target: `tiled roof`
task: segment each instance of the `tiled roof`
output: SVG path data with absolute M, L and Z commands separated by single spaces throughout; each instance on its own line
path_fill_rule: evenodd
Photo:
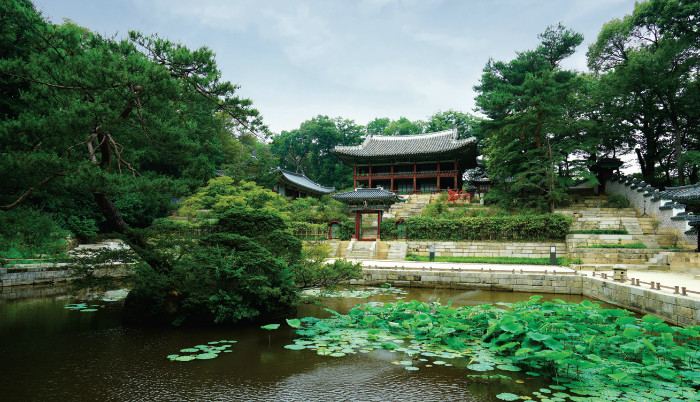
M 355 190 L 343 193 L 339 193 L 332 196 L 333 199 L 346 203 L 352 203 L 360 201 L 388 201 L 392 203 L 396 201 L 405 201 L 406 199 L 392 192 L 379 188 L 359 188 Z
M 322 186 L 314 182 L 308 178 L 303 174 L 295 173 L 279 168 L 278 169 L 284 181 L 313 193 L 328 194 L 335 192 L 337 190 L 333 187 L 328 187 Z
M 666 199 L 670 199 L 674 201 L 681 202 L 700 202 L 700 183 L 697 184 L 677 187 L 668 187 L 663 191 L 659 193 L 659 197 Z
M 477 141 L 475 137 L 461 140 L 457 139 L 457 130 L 447 130 L 433 133 L 415 135 L 393 136 L 378 136 L 376 135 L 367 137 L 362 144 L 355 146 L 337 146 L 333 149 L 333 153 L 339 156 L 361 157 L 422 155 L 440 153 L 448 151 L 452 151 L 475 146 Z

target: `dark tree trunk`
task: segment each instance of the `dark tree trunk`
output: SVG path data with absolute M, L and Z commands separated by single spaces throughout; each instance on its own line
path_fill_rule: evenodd
M 161 253 L 156 250 L 140 235 L 131 229 L 127 225 L 116 206 L 108 196 L 104 193 L 97 192 L 93 193 L 94 198 L 111 229 L 118 233 L 125 235 L 126 239 L 133 250 L 148 264 L 156 271 L 162 273 L 169 273 L 172 269 L 172 265 L 165 254 Z

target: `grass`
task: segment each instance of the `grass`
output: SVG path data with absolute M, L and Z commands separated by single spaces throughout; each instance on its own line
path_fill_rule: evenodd
M 505 264 L 528 265 L 550 265 L 550 259 L 548 258 L 505 257 L 444 257 L 436 256 L 433 261 L 440 262 L 467 263 Z M 563 257 L 556 259 L 558 266 L 566 266 L 577 263 L 581 263 L 580 259 L 572 259 Z M 430 261 L 429 256 L 421 256 L 413 254 L 408 254 L 405 260 L 414 261 L 422 261 L 426 262 Z
M 642 243 L 631 243 L 627 244 L 603 244 L 588 246 L 583 246 L 579 248 L 592 248 L 613 249 L 621 248 L 630 249 L 647 249 L 646 245 Z
M 590 230 L 574 230 L 569 232 L 569 234 L 599 234 L 606 235 L 604 234 L 619 235 L 625 235 L 629 234 L 627 230 L 621 229 L 594 229 Z

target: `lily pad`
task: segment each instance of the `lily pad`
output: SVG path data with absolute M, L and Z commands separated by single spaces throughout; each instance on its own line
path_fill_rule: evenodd
M 419 367 L 411 366 L 405 366 L 405 369 L 409 371 L 415 371 L 419 370 Z
M 474 363 L 476 364 L 471 364 L 467 366 L 468 369 L 476 371 L 489 371 L 494 369 L 494 367 L 493 366 L 481 363 Z
M 507 364 L 499 364 L 501 365 L 497 365 L 496 368 L 506 371 L 510 371 L 514 372 L 521 371 L 521 368 L 513 365 Z
M 520 399 L 520 398 L 518 395 L 510 393 L 501 393 L 495 396 L 501 400 L 510 401 L 514 401 Z
M 79 311 L 84 312 L 94 312 L 99 310 L 95 308 L 84 308 L 86 309 L 82 309 Z
M 284 348 L 292 350 L 302 350 L 306 348 L 306 346 L 305 345 L 295 344 L 287 344 L 289 345 L 285 345 Z
M 268 324 L 260 327 L 263 329 L 270 330 L 275 330 L 279 328 L 280 324 Z
M 184 356 L 180 356 L 176 358 L 172 359 L 174 360 L 179 361 L 190 361 L 195 359 L 195 356 L 190 355 L 186 355 Z

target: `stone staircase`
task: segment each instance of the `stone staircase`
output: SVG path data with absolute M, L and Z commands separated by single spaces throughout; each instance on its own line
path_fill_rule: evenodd
M 579 259 L 583 262 L 574 267 L 578 269 L 597 270 L 609 270 L 614 265 L 622 264 L 631 269 L 669 271 L 671 266 L 670 261 L 674 253 L 663 249 L 675 246 L 676 238 L 673 234 L 658 233 L 658 224 L 653 218 L 639 216 L 639 212 L 632 208 L 605 208 L 606 196 L 590 196 L 578 198 L 573 205 L 555 211 L 573 218 L 571 230 L 619 229 L 628 231 L 627 235 L 575 234 L 567 235 L 567 249 L 571 258 Z M 631 244 L 632 243 L 643 243 L 647 248 L 586 248 L 586 246 Z
M 386 218 L 406 218 L 421 215 L 424 207 L 431 203 L 433 199 L 437 198 L 440 194 L 414 194 L 410 195 L 407 195 L 407 202 L 398 202 L 392 205 L 388 211 L 383 216 Z
M 348 245 L 345 257 L 349 259 L 377 259 L 377 241 L 361 241 L 351 240 Z

